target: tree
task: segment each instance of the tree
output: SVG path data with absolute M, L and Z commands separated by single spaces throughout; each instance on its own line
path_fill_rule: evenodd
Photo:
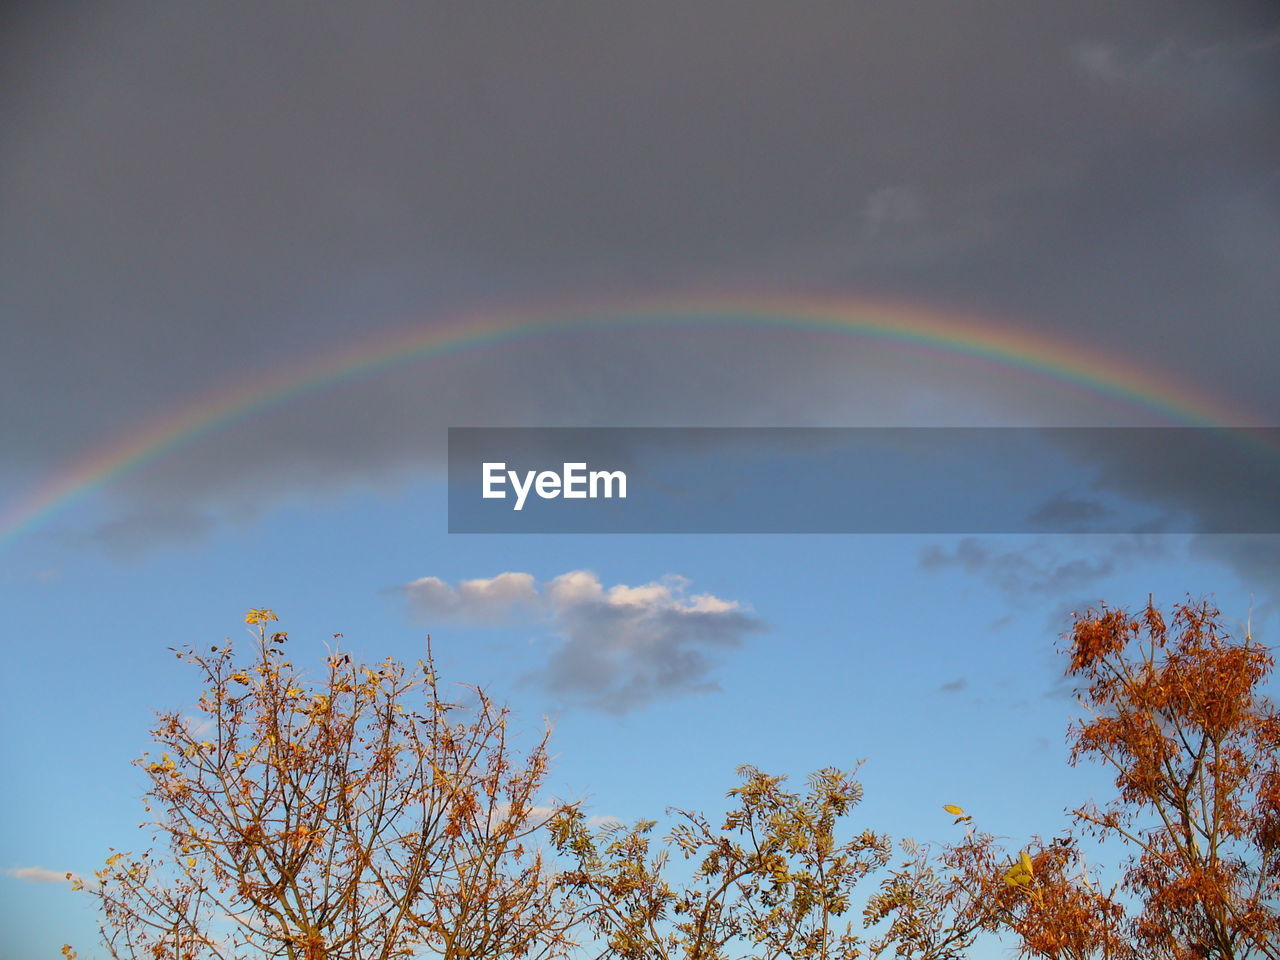
M 889 954 L 902 960 L 964 960 L 980 932 L 991 927 L 990 912 L 981 896 L 971 894 L 945 864 L 935 862 L 936 855 L 930 847 L 908 839 L 901 842 L 904 859 L 883 878 L 879 890 L 868 899 L 863 912 L 865 927 L 883 924 L 880 935 L 869 944 L 873 957 Z
M 889 838 L 867 830 L 840 841 L 837 827 L 861 799 L 862 789 L 852 773 L 830 768 L 811 774 L 806 794 L 784 790 L 784 777 L 769 776 L 750 766 L 738 769 L 744 783 L 728 793 L 736 802 L 718 829 L 701 813 L 673 809 L 677 821 L 664 842 L 654 849 L 651 819 L 627 829 L 615 824 L 592 835 L 578 810 L 563 817 L 555 827 L 559 849 L 577 862 L 564 879 L 586 893 L 593 927 L 612 955 L 629 960 L 725 960 L 736 957 L 766 960 L 833 960 L 860 956 L 859 938 L 842 918 L 849 910 L 854 885 L 888 860 Z M 692 877 L 682 883 L 671 876 L 670 861 L 673 850 L 694 865 Z
M 256 653 L 242 665 L 229 646 L 175 652 L 201 672 L 207 687 L 194 716 L 161 713 L 152 734 L 164 752 L 142 758 L 157 846 L 137 856 L 115 852 L 87 887 L 104 907 L 104 934 L 113 957 L 180 960 L 282 957 L 291 960 L 383 960 L 434 951 L 443 960 L 557 960 L 580 941 L 620 960 L 850 960 L 867 952 L 910 960 L 961 960 L 983 934 L 1012 934 L 1021 957 L 1045 960 L 1280 960 L 1280 715 L 1262 692 L 1274 661 L 1249 635 L 1234 641 L 1208 604 L 1182 604 L 1166 619 L 1150 602 L 1139 616 L 1105 607 L 1078 617 L 1062 648 L 1087 716 L 1068 728 L 1072 764 L 1098 760 L 1114 771 L 1117 795 L 1106 803 L 1076 806 L 1067 832 L 1009 848 L 957 806 L 944 807 L 967 830 L 963 840 L 936 849 L 911 843 L 862 906 L 863 925 L 879 935 L 865 940 L 846 919 L 859 883 L 891 863 L 887 836 L 841 829 L 863 794 L 855 770 L 819 769 L 802 792 L 787 790 L 784 779 L 744 766 L 722 822 L 678 808 L 666 837 L 655 837 L 653 820 L 593 828 L 577 805 L 536 806 L 547 765 L 546 736 L 522 756 L 507 744 L 507 714 L 474 688 L 467 708 L 442 698 L 430 656 L 411 670 L 391 659 L 365 667 L 334 651 L 320 680 L 309 682 L 285 657 L 286 635 L 268 632 L 271 611 L 250 611 Z M 1085 840 L 1120 843 L 1131 855 L 1109 888 L 1084 863 Z
M 1173 960 L 1279 958 L 1280 950 L 1280 718 L 1261 690 L 1274 664 L 1267 650 L 1249 637 L 1233 641 L 1211 605 L 1186 603 L 1173 608 L 1172 630 L 1151 602 L 1139 616 L 1106 607 L 1077 617 L 1064 645 L 1068 674 L 1083 683 L 1077 693 L 1089 716 L 1068 728 L 1072 763 L 1099 760 L 1113 769 L 1118 795 L 1104 805 L 1086 804 L 1071 811 L 1075 828 L 1047 843 L 1035 838 L 1013 853 L 993 835 L 969 827 L 963 841 L 932 850 L 908 844 L 906 861 L 890 872 L 866 908 L 867 923 L 887 921 L 888 929 L 872 948 L 908 960 L 959 960 L 982 931 L 1012 934 L 1021 956 L 1060 960 L 1124 960 L 1135 957 Z M 1080 846 L 1086 837 L 1122 843 L 1132 853 L 1117 884 L 1108 889 L 1086 868 Z M 948 806 L 958 824 L 973 821 L 960 807 Z
M 1077 618 L 1067 645 L 1068 673 L 1085 683 L 1079 699 L 1092 715 L 1071 727 L 1072 762 L 1099 761 L 1113 768 L 1118 795 L 1106 805 L 1087 804 L 1073 811 L 1077 822 L 1101 838 L 1120 840 L 1132 850 L 1123 885 L 1139 904 L 1130 932 L 1141 955 L 1179 960 L 1194 958 L 1280 958 L 1280 718 L 1261 690 L 1274 665 L 1270 654 L 1249 635 L 1235 642 L 1223 627 L 1219 612 L 1206 603 L 1177 605 L 1171 626 L 1150 602 L 1140 616 L 1105 608 Z
M 961 960 L 982 932 L 1014 934 L 1021 957 L 1049 960 L 1131 960 L 1135 955 L 1123 931 L 1123 912 L 1114 888 L 1106 891 L 1090 873 L 1073 839 L 1067 834 L 1047 843 L 1033 837 L 1024 848 L 1011 855 L 994 835 L 969 827 L 964 840 L 936 851 L 908 840 L 902 843 L 908 858 L 885 878 L 878 893 L 869 900 L 865 913 L 867 925 L 889 920 L 883 936 L 872 944 L 876 956 L 890 952 L 904 960 Z M 972 823 L 973 818 L 950 803 L 943 808 L 961 823 Z
M 567 951 L 575 908 L 553 880 L 531 838 L 551 819 L 570 813 L 572 806 L 539 808 L 536 799 L 547 769 L 546 736 L 522 757 L 507 742 L 507 714 L 474 688 L 467 708 L 443 699 L 430 656 L 411 670 L 391 658 L 368 667 L 337 651 L 328 655 L 324 676 L 311 682 L 285 657 L 286 634 L 266 631 L 276 616 L 256 609 L 246 617 L 256 636 L 255 656 L 241 664 L 231 645 L 174 651 L 201 673 L 206 687 L 193 717 L 161 713 L 152 733 L 162 752 L 136 761 L 151 781 L 146 800 L 155 847 L 138 855 L 114 852 L 86 888 L 102 902 L 104 937 L 112 957 L 179 960 L 281 957 L 291 960 L 386 960 L 426 949 L 447 960 L 492 956 L 549 960 Z

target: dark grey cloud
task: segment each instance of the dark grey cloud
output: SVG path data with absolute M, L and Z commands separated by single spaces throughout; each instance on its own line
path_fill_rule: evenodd
M 1006 538 L 964 537 L 947 546 L 931 544 L 920 552 L 920 567 L 927 572 L 958 570 L 999 590 L 1013 610 L 1048 610 L 1043 621 L 1045 636 L 1063 638 L 1071 629 L 1075 616 L 1127 595 L 1134 604 L 1146 597 L 1131 597 L 1132 585 L 1125 582 L 1131 573 L 1157 563 L 1181 560 L 1218 562 L 1232 571 L 1244 587 L 1255 591 L 1247 614 L 1238 609 L 1227 612 L 1239 621 L 1250 618 L 1254 637 L 1265 643 L 1280 621 L 1280 535 L 1203 534 L 1186 536 L 1136 535 L 1068 535 Z M 1043 646 L 1044 698 L 1070 700 L 1075 697 L 1075 680 L 1063 673 L 1063 662 L 1051 643 Z M 1009 615 L 989 626 L 992 631 L 1005 628 L 1013 618 Z M 956 692 L 964 677 L 938 688 L 944 692 Z M 1166 603 L 1180 598 L 1164 597 Z
M 1093 499 L 1060 493 L 1050 498 L 1034 511 L 1030 518 L 1030 522 L 1043 528 L 1064 529 L 1068 530 L 1087 529 L 1108 517 L 1112 511 L 1105 505 Z
M 1237 531 L 1271 531 L 1280 509 L 1280 487 L 1275 478 L 1280 468 L 1280 449 L 1273 430 L 1226 434 L 1214 431 L 1126 431 L 1127 445 L 1121 446 L 1108 442 L 1105 431 L 1055 432 L 1052 439 L 1097 468 L 1096 490 L 1139 499 L 1155 507 L 1176 523 L 1178 517 L 1189 519 L 1192 529 L 1202 532 L 1190 538 L 1188 554 L 1192 557 L 1224 563 L 1245 583 L 1259 590 L 1263 612 L 1268 614 L 1280 599 L 1280 535 Z M 1134 541 L 1116 540 L 1120 550 L 1093 571 L 1100 575 L 1109 574 L 1116 562 L 1128 562 L 1140 554 L 1130 548 L 1136 542 L 1148 550 L 1155 541 L 1148 537 Z M 1052 576 L 1045 582 L 1054 588 L 1076 586 Z M 1079 511 L 1090 512 L 1090 500 L 1080 500 Z M 1071 508 L 1070 497 L 1057 504 L 1059 511 Z
M 1111 535 L 1104 536 L 1017 537 L 1012 542 L 980 537 L 962 537 L 950 548 L 932 544 L 921 550 L 920 565 L 925 570 L 959 569 L 972 574 L 979 574 L 1006 593 L 1027 598 L 1032 601 L 1087 589 L 1121 569 L 1127 564 L 1168 556 L 1170 547 L 1162 538 L 1150 535 Z
M 1273 585 L 1280 583 L 1280 535 L 1201 535 L 1192 539 L 1191 552 L 1193 556 L 1230 560 L 1242 574 L 1248 574 Z
M 1243 583 L 1256 590 L 1255 622 L 1275 628 L 1280 622 L 1275 619 L 1280 613 L 1280 535 L 1199 535 L 1191 539 L 1188 553 L 1195 558 L 1223 563 L 1237 575 Z
M 54 5 L 27 5 L 0 33 L 0 255 L 0 434 L 6 495 L 200 392 L 280 376 L 292 361 L 414 321 L 430 325 L 468 309 L 685 289 L 762 288 L 809 292 L 871 291 L 985 312 L 1163 372 L 1167 379 L 1280 419 L 1273 312 L 1280 292 L 1280 18 L 1269 6 L 1232 3 L 1013 0 L 977 6 L 922 0 L 885 6 L 658 0 L 641 5 L 483 3 L 323 5 L 299 3 L 121 4 L 69 16 Z M 1143 416 L 1017 375 L 877 345 L 783 334 L 578 334 L 412 366 L 296 401 L 183 447 L 112 486 L 120 515 L 102 539 L 186 531 L 283 494 L 399 481 L 438 461 L 447 424 L 985 422 L 1097 422 Z
M 762 622 L 745 606 L 707 594 L 690 593 L 688 580 L 674 575 L 640 586 L 616 585 L 607 589 L 590 571 L 571 571 L 539 587 L 528 573 L 511 573 L 452 585 L 432 576 L 409 583 L 403 590 L 419 615 L 429 619 L 451 619 L 475 624 L 497 624 L 519 612 L 538 614 L 556 641 L 544 667 L 531 678 L 551 695 L 567 703 L 620 714 L 662 699 L 716 691 L 715 670 L 726 655 L 742 646 L 746 637 L 764 628 Z
M 1166 515 L 1153 521 L 1152 529 L 1189 529 L 1201 533 L 1274 531 L 1280 515 L 1280 430 L 1231 431 L 1179 428 L 1154 430 L 1104 430 L 1044 431 L 1041 435 L 1095 469 L 1094 490 L 1139 498 Z M 1081 523 L 1102 505 L 1085 500 L 1059 497 L 1041 508 L 1050 517 L 1074 512 Z M 1189 528 L 1176 525 L 1185 518 L 1191 522 Z
M 1093 606 L 1116 593 L 1107 584 L 1131 569 L 1176 555 L 1187 539 L 1145 535 L 1064 535 L 1006 538 L 962 537 L 951 546 L 927 545 L 920 553 L 920 567 L 926 571 L 960 570 L 987 583 L 1002 593 L 1010 604 L 1019 609 L 1049 609 L 1044 622 L 1050 636 L 1060 635 L 1069 625 L 1072 612 Z

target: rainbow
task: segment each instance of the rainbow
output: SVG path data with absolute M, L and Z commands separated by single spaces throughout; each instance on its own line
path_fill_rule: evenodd
M 469 313 L 399 329 L 378 337 L 293 361 L 254 376 L 247 376 L 178 405 L 162 417 L 89 451 L 0 515 L 0 545 L 4 545 L 117 478 L 177 448 L 267 408 L 404 363 L 558 333 L 635 329 L 797 330 L 835 333 L 911 345 L 942 354 L 975 357 L 1124 401 L 1192 426 L 1244 425 L 1247 418 L 1212 398 L 1116 357 L 975 316 L 908 303 L 862 297 L 754 296 L 699 297 Z

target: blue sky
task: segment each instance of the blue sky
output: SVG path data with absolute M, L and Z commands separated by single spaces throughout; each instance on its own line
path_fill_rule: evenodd
M 1149 591 L 1165 602 L 1208 593 L 1230 617 L 1247 617 L 1254 589 L 1218 564 L 1188 559 L 1186 538 L 1157 537 L 1136 551 L 1130 537 L 986 537 L 969 543 L 1017 558 L 1022 585 L 1013 588 L 936 560 L 960 548 L 961 539 L 924 536 L 452 536 L 441 533 L 444 505 L 439 485 L 419 484 L 391 497 L 353 497 L 270 511 L 251 523 L 228 526 L 194 548 L 164 547 L 126 561 L 64 549 L 50 531 L 8 551 L 3 588 L 9 665 L 4 678 L 5 769 L 13 773 L 0 837 L 6 866 L 87 872 L 99 866 L 107 847 L 137 844 L 142 780 L 128 762 L 145 748 L 151 710 L 190 706 L 198 693 L 197 678 L 170 656 L 167 647 L 247 639 L 241 616 L 249 606 L 271 606 L 291 635 L 295 662 L 319 666 L 330 633 L 342 632 L 346 648 L 369 658 L 423 656 L 428 630 L 446 678 L 483 685 L 509 704 L 528 735 L 537 734 L 544 715 L 553 723 L 554 793 L 587 800 L 594 814 L 628 819 L 660 815 L 667 805 L 718 810 L 742 762 L 799 779 L 815 768 L 863 761 L 867 795 L 850 824 L 938 842 L 953 836 L 942 803 L 961 803 L 988 828 L 1016 839 L 1065 827 L 1064 809 L 1106 789 L 1100 772 L 1066 767 L 1064 734 L 1074 703 L 1062 693 L 1054 639 L 1069 624 L 1056 607 L 1065 602 L 1141 603 Z M 535 612 L 485 627 L 415 611 L 402 587 L 424 576 L 455 583 L 519 570 L 541 584 L 572 570 L 592 571 L 603 585 L 643 586 L 673 574 L 688 578 L 688 590 L 740 604 L 763 624 L 736 648 L 710 651 L 712 692 L 671 691 L 618 714 L 569 702 L 545 689 L 549 654 L 564 642 L 564 625 Z M 38 956 L 66 940 L 94 943 L 92 904 L 63 884 L 32 882 L 5 876 L 5 901 L 25 919 L 5 928 L 5 956 Z M 1075 589 L 1053 583 L 1064 564 L 1111 559 L 1116 568 Z M 1274 625 L 1255 624 L 1264 640 Z
M 553 304 L 682 302 L 711 297 L 889 302 L 943 326 L 972 324 L 1140 370 L 1168 396 L 1201 397 L 1253 424 L 1280 425 L 1280 174 L 1280 14 L 1241 2 L 998 0 L 988 3 L 786 4 L 764 0 L 428 4 L 138 0 L 69 16 L 54 4 L 8 4 L 0 28 L 0 510 L 45 491 L 90 451 L 118 446 L 173 411 L 244 382 L 275 384 L 303 361 L 502 306 L 534 316 Z M 716 810 L 742 762 L 792 777 L 865 759 L 866 799 L 851 822 L 928 841 L 954 836 L 942 804 L 961 803 L 985 827 L 1015 839 L 1064 826 L 1063 809 L 1107 790 L 1101 771 L 1067 769 L 1063 734 L 1072 712 L 1053 645 L 1076 609 L 1208 596 L 1265 642 L 1276 634 L 1280 536 L 935 536 L 447 535 L 444 436 L 454 426 L 1148 426 L 1180 423 L 1036 370 L 906 343 L 756 324 L 612 326 L 602 319 L 550 334 L 379 369 L 192 437 L 1 544 L 0 957 L 46 957 L 70 940 L 92 955 L 92 905 L 57 879 L 136 842 L 142 780 L 132 768 L 154 711 L 191 704 L 199 690 L 167 647 L 242 639 L 247 608 L 276 609 L 300 663 L 318 664 L 331 633 L 366 657 L 420 657 L 429 631 L 446 678 L 488 686 L 533 734 L 553 722 L 554 787 L 605 817 L 657 816 L 669 804 Z M 1238 505 L 1213 471 L 1173 449 L 1098 459 L 1125 497 L 1179 510 L 1210 529 Z

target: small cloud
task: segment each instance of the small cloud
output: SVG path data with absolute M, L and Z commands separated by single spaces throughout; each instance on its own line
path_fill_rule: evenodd
M 181 505 L 149 503 L 123 515 L 118 516 L 100 525 L 86 537 L 88 542 L 101 546 L 117 556 L 132 559 L 137 557 L 146 547 L 158 543 L 189 544 L 205 538 L 215 525 L 216 519 L 211 513 L 191 507 Z
M 188 735 L 197 738 L 203 737 L 215 730 L 215 724 L 213 719 L 209 717 L 199 717 L 185 714 L 181 719 L 182 727 Z
M 968 687 L 968 679 L 962 677 L 951 681 L 944 683 L 938 688 L 940 692 L 949 693 L 958 693 L 964 690 Z
M 1067 58 L 1074 69 L 1088 81 L 1106 86 L 1141 85 L 1176 91 L 1205 103 L 1239 105 L 1257 96 L 1254 70 L 1265 65 L 1280 44 L 1280 30 L 1259 35 L 1247 34 L 1200 46 L 1168 39 L 1151 48 L 1122 50 L 1113 43 L 1093 40 L 1073 44 L 1067 50 Z
M 555 806 L 534 804 L 526 808 L 522 826 L 531 828 L 547 822 L 553 818 L 560 808 Z M 492 812 L 495 822 L 503 822 L 512 818 L 512 804 L 508 801 L 498 801 L 493 804 Z
M 1051 701 L 1074 701 L 1077 696 L 1077 690 L 1072 679 L 1066 675 L 1056 679 L 1054 683 L 1043 693 L 1043 699 Z
M 462 582 L 455 587 L 436 577 L 425 577 L 408 584 L 405 591 L 419 613 L 472 622 L 488 623 L 501 622 L 522 607 L 536 606 L 539 601 L 534 579 L 530 574 L 506 572 L 489 579 L 475 579 Z
M 963 537 L 950 549 L 931 544 L 920 553 L 920 567 L 927 571 L 957 569 L 981 578 L 1017 601 L 1080 595 L 1131 566 L 1169 554 L 1169 547 L 1158 538 L 1137 534 L 1130 535 L 1035 538 L 1004 549 L 994 540 L 972 537 Z
M 549 692 L 566 701 L 620 714 L 658 699 L 719 689 L 712 676 L 721 654 L 740 647 L 748 634 L 762 630 L 764 625 L 743 605 L 706 593 L 691 593 L 688 579 L 673 574 L 640 586 L 619 584 L 606 588 L 593 572 L 578 569 L 559 576 L 539 587 L 530 573 L 506 573 L 488 580 L 471 580 L 453 586 L 435 577 L 424 577 L 403 588 L 419 612 L 474 623 L 501 622 L 520 609 L 541 614 L 549 631 L 560 640 L 534 679 Z
M 689 594 L 687 579 L 674 576 L 638 587 L 619 585 L 605 591 L 593 573 L 579 571 L 559 577 L 547 588 L 553 617 L 563 642 L 553 654 L 541 679 L 550 691 L 567 699 L 618 714 L 660 698 L 718 690 L 712 677 L 717 653 L 741 647 L 746 635 L 763 629 L 761 622 L 737 603 L 706 594 Z
M 536 804 L 529 807 L 524 818 L 524 825 L 531 828 L 549 822 L 562 807 Z M 619 818 L 607 815 L 593 815 L 585 818 L 585 825 L 592 830 L 620 825 L 624 822 Z M 493 811 L 495 818 L 502 820 L 510 817 L 511 804 L 507 801 L 502 801 L 494 804 Z
M 864 237 L 873 238 L 901 228 L 918 224 L 924 217 L 923 201 L 918 191 L 909 186 L 899 185 L 879 189 L 870 194 L 866 201 L 863 217 Z
M 1068 57 L 1075 68 L 1089 78 L 1107 83 L 1113 83 L 1126 79 L 1130 69 L 1123 64 L 1116 48 L 1113 44 L 1089 41 L 1076 44 L 1069 48 Z
M 58 871 L 36 866 L 26 866 L 5 869 L 5 873 L 17 879 L 37 883 L 70 883 L 80 879 L 78 875 L 65 871 Z
M 1040 505 L 1029 517 L 1030 523 L 1040 528 L 1056 532 L 1085 532 L 1092 528 L 1096 529 L 1099 522 L 1106 519 L 1112 512 L 1109 508 L 1096 500 L 1072 497 L 1061 492 Z
M 1167 81 L 1170 74 L 1189 59 L 1189 52 L 1185 46 L 1166 41 L 1142 54 L 1124 53 L 1113 43 L 1097 41 L 1087 41 L 1072 45 L 1068 50 L 1068 58 L 1076 70 L 1091 80 L 1111 85 L 1140 80 L 1150 82 Z

